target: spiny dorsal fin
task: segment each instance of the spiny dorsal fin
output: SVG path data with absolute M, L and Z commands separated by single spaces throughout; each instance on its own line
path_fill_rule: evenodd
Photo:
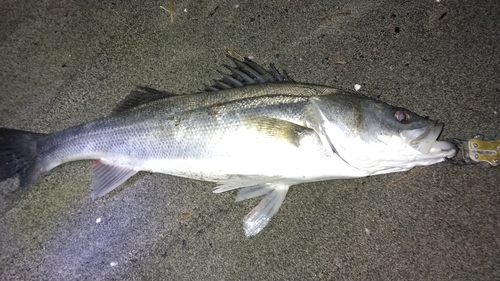
M 274 64 L 270 64 L 270 69 L 267 70 L 246 56 L 243 61 L 228 55 L 227 57 L 231 59 L 235 65 L 235 67 L 224 65 L 223 66 L 229 70 L 232 74 L 226 74 L 219 71 L 222 76 L 219 80 L 214 80 L 213 84 L 205 88 L 205 92 L 210 92 L 233 88 L 236 88 L 254 84 L 261 84 L 275 82 L 293 81 L 286 73 L 284 70 L 282 75 L 276 68 Z
M 162 91 L 147 87 L 138 87 L 134 90 L 118 104 L 112 112 L 112 115 L 118 114 L 128 110 L 150 102 L 155 101 L 161 99 L 168 98 L 174 96 L 178 96 L 170 92 Z

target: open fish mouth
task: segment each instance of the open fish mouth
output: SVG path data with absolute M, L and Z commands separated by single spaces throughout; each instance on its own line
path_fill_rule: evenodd
M 449 142 L 445 141 L 437 141 L 437 137 L 438 138 L 443 128 L 444 124 L 442 123 L 435 123 L 422 128 L 410 130 L 406 130 L 402 132 L 402 136 L 410 140 L 409 145 L 421 153 L 427 155 L 437 155 L 445 157 L 452 157 L 456 153 L 456 149 L 455 145 Z

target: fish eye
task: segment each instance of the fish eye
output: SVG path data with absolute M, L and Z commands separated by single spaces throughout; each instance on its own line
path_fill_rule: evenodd
M 409 121 L 410 117 L 408 113 L 403 109 L 398 109 L 394 114 L 395 119 L 400 122 L 403 123 L 405 123 Z

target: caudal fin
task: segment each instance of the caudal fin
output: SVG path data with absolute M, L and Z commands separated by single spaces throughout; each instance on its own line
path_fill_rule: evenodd
M 38 140 L 47 135 L 24 131 L 4 128 L 0 128 L 0 182 L 18 175 L 20 187 L 26 187 L 32 184 L 38 180 L 42 174 L 43 170 L 38 161 L 36 146 Z

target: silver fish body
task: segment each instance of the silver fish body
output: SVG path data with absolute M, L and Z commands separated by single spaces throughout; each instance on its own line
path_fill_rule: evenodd
M 265 70 L 248 59 L 242 62 L 234 60 L 237 67 L 229 68 L 233 75 L 225 75 L 205 92 L 188 95 L 176 95 L 145 88 L 126 99 L 111 116 L 47 135 L 0 128 L 0 181 L 18 175 L 21 186 L 30 186 L 42 175 L 60 164 L 76 160 L 96 159 L 93 165 L 93 197 L 100 197 L 117 187 L 139 171 L 151 171 L 219 183 L 214 192 L 220 192 L 241 188 L 236 201 L 261 196 L 265 198 L 244 218 L 244 229 L 247 236 L 255 235 L 263 229 L 279 208 L 291 185 L 322 180 L 359 177 L 407 170 L 419 165 L 429 165 L 440 162 L 456 153 L 455 147 L 450 143 L 437 141 L 443 125 L 418 116 L 412 112 L 355 94 L 324 86 L 296 83 L 279 73 L 271 64 L 271 70 Z

